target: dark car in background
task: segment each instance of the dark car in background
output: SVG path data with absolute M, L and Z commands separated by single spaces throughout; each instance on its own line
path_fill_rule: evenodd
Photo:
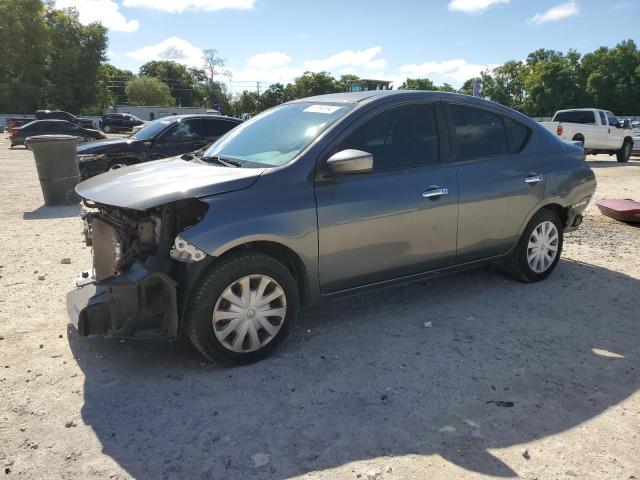
M 68 112 L 64 111 L 40 110 L 35 112 L 35 118 L 38 120 L 63 120 L 79 125 L 84 128 L 96 129 L 96 125 L 94 121 L 90 119 L 86 118 L 80 118 Z
M 564 232 L 577 228 L 596 187 L 595 175 L 586 162 L 583 148 L 562 141 L 531 118 L 498 104 L 465 95 L 412 91 L 379 91 L 325 95 L 293 101 L 264 112 L 235 128 L 190 161 L 172 158 L 112 171 L 79 184 L 75 189 L 89 208 L 84 216 L 86 238 L 93 246 L 93 267 L 77 278 L 78 289 L 67 295 L 68 311 L 81 336 L 137 337 L 186 335 L 206 358 L 228 364 L 244 364 L 263 358 L 280 344 L 302 308 L 317 303 L 321 298 L 356 292 L 360 289 L 400 283 L 500 262 L 514 278 L 523 282 L 541 282 L 553 272 L 561 257 Z M 406 327 L 398 317 L 397 329 Z
M 142 125 L 147 122 L 131 114 L 125 113 L 113 113 L 101 117 L 99 124 L 100 129 L 106 133 L 114 132 L 131 131 L 136 126 Z
M 77 150 L 80 162 L 80 172 L 84 179 L 102 173 L 114 167 L 118 167 L 185 154 L 201 149 L 217 139 L 241 123 L 239 119 L 215 115 L 180 115 L 165 117 L 149 122 L 139 130 L 127 137 L 111 139 L 87 145 L 80 145 Z
M 105 139 L 106 135 L 98 130 L 85 128 L 79 125 L 63 120 L 35 120 L 17 128 L 11 128 L 9 134 L 10 146 L 23 145 L 27 137 L 39 135 L 69 135 L 82 138 L 83 142 L 90 142 Z

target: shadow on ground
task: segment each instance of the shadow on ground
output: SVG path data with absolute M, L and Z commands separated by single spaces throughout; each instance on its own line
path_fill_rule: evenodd
M 102 442 L 103 451 L 135 478 L 283 478 L 386 455 L 437 454 L 470 471 L 505 477 L 517 476 L 517 472 L 490 454 L 487 449 L 513 446 L 564 431 L 588 421 L 635 392 L 640 387 L 639 358 L 640 330 L 632 317 L 640 281 L 606 269 L 564 260 L 550 279 L 534 286 L 516 283 L 497 273 L 481 270 L 445 277 L 424 283 L 326 303 L 321 309 L 303 314 L 280 353 L 256 365 L 228 370 L 204 363 L 191 347 L 141 343 L 119 343 L 80 339 L 71 328 L 68 341 L 86 376 L 82 417 Z M 270 455 L 270 464 L 257 470 L 250 457 L 258 452 Z M 513 402 L 513 407 L 501 407 L 501 402 Z
M 586 163 L 592 168 L 612 168 L 630 166 L 638 166 L 640 163 L 636 160 L 640 160 L 639 158 L 634 159 L 633 157 L 627 162 L 618 162 L 615 156 L 611 156 L 611 160 L 601 160 L 591 159 L 590 160 L 588 156 Z
M 73 204 L 75 205 L 57 206 L 49 206 L 43 205 L 32 211 L 23 213 L 23 220 L 34 220 L 49 219 L 62 218 L 75 217 L 79 216 L 81 209 L 80 204 Z

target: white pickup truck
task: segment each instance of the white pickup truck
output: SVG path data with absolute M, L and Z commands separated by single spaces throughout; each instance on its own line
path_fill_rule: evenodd
M 611 155 L 616 154 L 618 162 L 628 162 L 634 145 L 634 134 L 627 122 L 622 122 L 611 112 L 595 109 L 572 109 L 557 111 L 551 122 L 540 122 L 544 127 L 564 140 L 582 142 L 586 154 L 605 153 Z

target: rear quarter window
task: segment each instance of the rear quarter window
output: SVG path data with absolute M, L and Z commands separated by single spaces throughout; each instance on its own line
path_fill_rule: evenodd
M 509 152 L 514 153 L 521 151 L 525 146 L 530 134 L 530 129 L 516 121 L 508 117 L 503 117 Z

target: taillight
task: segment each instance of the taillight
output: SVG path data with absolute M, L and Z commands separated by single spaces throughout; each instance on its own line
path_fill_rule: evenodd
M 560 123 L 557 127 L 557 134 L 558 136 L 562 136 L 563 134 L 563 127 Z
M 18 135 L 18 130 L 16 129 L 11 129 L 10 132 L 9 136 L 14 137 Z

